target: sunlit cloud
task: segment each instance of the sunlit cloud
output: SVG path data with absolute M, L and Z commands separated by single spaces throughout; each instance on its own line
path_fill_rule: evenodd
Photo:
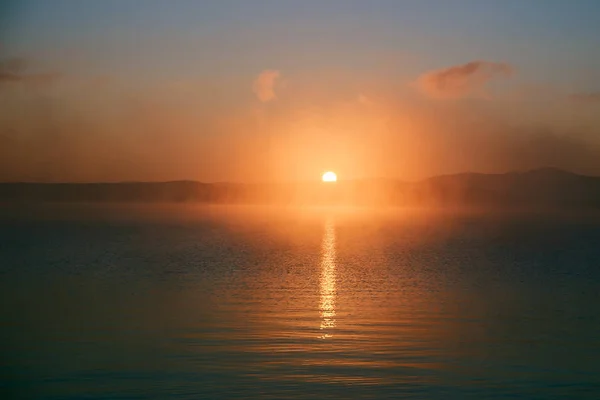
M 428 96 L 436 98 L 457 98 L 469 96 L 475 96 L 480 97 L 485 96 L 485 87 L 492 80 L 498 78 L 505 78 L 511 76 L 513 72 L 513 67 L 507 63 L 499 62 L 477 61 L 472 61 L 465 64 L 450 67 L 425 73 L 418 77 L 416 83 L 416 87 L 423 93 Z
M 253 82 L 253 91 L 257 97 L 261 102 L 268 102 L 276 99 L 275 87 L 277 83 L 281 76 L 280 72 L 277 70 L 263 70 Z
M 363 94 L 360 94 L 357 98 L 358 103 L 365 106 L 370 106 L 375 104 L 373 100 L 369 97 Z

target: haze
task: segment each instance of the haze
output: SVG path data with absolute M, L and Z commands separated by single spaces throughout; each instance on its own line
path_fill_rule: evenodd
M 69 182 L 194 180 L 210 182 L 320 181 L 323 171 L 336 171 L 339 180 L 374 177 L 409 179 L 461 172 L 502 172 L 552 166 L 584 174 L 600 174 L 600 26 L 600 3 L 592 0 L 566 1 L 361 1 L 176 1 L 31 1 L 2 2 L 0 30 L 0 181 Z

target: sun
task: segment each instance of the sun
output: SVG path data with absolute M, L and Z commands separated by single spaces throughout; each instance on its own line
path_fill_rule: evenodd
M 337 180 L 337 176 L 334 172 L 330 171 L 326 172 L 322 175 L 322 181 L 325 182 L 336 182 Z

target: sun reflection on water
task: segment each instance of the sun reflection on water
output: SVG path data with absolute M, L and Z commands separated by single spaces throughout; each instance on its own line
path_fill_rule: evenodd
M 335 315 L 336 279 L 336 244 L 334 218 L 330 217 L 326 220 L 322 244 L 321 265 L 320 292 L 320 304 L 319 308 L 321 317 L 320 329 L 323 331 L 322 338 L 328 338 L 332 336 L 329 330 L 335 327 Z

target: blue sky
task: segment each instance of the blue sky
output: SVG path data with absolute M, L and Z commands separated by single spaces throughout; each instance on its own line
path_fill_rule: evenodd
M 442 67 L 476 59 L 503 61 L 515 65 L 521 78 L 564 85 L 581 90 L 598 85 L 600 65 L 600 2 L 589 0 L 564 1 L 558 0 L 505 1 L 481 0 L 357 1 L 353 0 L 321 1 L 223 1 L 89 0 L 26 0 L 14 3 L 7 14 L 8 26 L 2 31 L 2 51 L 9 55 L 24 55 L 61 69 L 81 73 L 115 74 L 186 75 L 193 74 L 222 75 L 250 74 L 265 67 L 302 70 L 307 68 L 336 67 L 359 71 L 370 68 L 380 59 L 394 54 L 411 55 L 415 68 Z

